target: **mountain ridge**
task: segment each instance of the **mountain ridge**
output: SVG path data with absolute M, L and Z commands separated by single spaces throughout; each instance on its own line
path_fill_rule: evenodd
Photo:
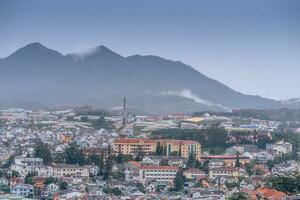
M 108 108 L 121 104 L 121 99 L 126 96 L 131 107 L 135 109 L 142 109 L 147 112 L 190 112 L 202 110 L 216 110 L 248 108 L 269 108 L 282 106 L 280 102 L 270 99 L 252 95 L 246 95 L 234 90 L 218 81 L 210 78 L 190 66 L 178 61 L 174 61 L 157 56 L 149 55 L 134 55 L 125 57 L 102 45 L 96 47 L 86 54 L 79 54 L 73 53 L 64 55 L 57 51 L 48 48 L 36 42 L 19 49 L 7 57 L 0 60 L 1 83 L 6 86 L 0 90 L 0 107 L 7 107 L 14 102 L 18 102 L 22 100 L 39 102 L 44 106 L 71 105 L 89 105 Z M 23 66 L 21 70 L 18 66 Z

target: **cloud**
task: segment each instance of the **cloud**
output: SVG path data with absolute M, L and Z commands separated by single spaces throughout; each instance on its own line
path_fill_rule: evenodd
M 73 54 L 78 56 L 82 58 L 88 55 L 92 54 L 97 51 L 98 47 L 96 46 L 97 47 L 93 47 L 82 49 L 77 52 L 73 53 Z
M 188 98 L 194 100 L 194 102 L 202 104 L 209 106 L 215 106 L 223 109 L 229 111 L 231 111 L 231 109 L 227 107 L 220 104 L 217 104 L 205 99 L 198 97 L 195 93 L 194 95 L 190 89 L 182 89 L 178 91 L 171 90 L 165 91 L 161 91 L 160 94 L 163 95 L 170 95 L 183 97 Z

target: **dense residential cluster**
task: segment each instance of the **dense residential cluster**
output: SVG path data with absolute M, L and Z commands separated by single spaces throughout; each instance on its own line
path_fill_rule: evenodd
M 1 163 L 0 180 L 0 199 L 184 199 L 196 199 L 203 200 L 226 199 L 230 200 L 241 199 L 270 199 L 275 200 L 296 199 L 300 192 L 300 135 L 299 127 L 287 127 L 287 122 L 265 120 L 236 116 L 214 115 L 205 113 L 189 115 L 181 114 L 172 114 L 164 116 L 140 115 L 128 114 L 124 106 L 123 110 L 117 111 L 105 111 L 92 109 L 88 107 L 80 108 L 56 109 L 33 111 L 21 109 L 0 110 L 0 159 Z

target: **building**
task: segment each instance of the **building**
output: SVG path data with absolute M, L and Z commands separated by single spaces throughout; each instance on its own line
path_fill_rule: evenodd
M 121 153 L 125 155 L 135 155 L 139 152 L 142 152 L 146 154 L 150 154 L 155 152 L 156 151 L 156 147 L 159 142 L 162 147 L 163 147 L 166 153 L 166 156 L 171 156 L 173 153 L 180 154 L 181 157 L 188 158 L 190 154 L 194 154 L 197 159 L 200 159 L 201 155 L 201 146 L 198 142 L 189 140 L 176 140 L 162 139 L 158 140 L 146 139 L 132 139 L 126 138 L 124 139 L 115 139 L 113 143 L 113 150 L 116 152 Z
M 237 159 L 237 155 L 217 155 L 215 156 L 202 156 L 201 159 L 203 161 L 212 161 L 210 160 L 216 159 L 220 160 L 224 162 L 224 166 L 229 167 L 229 166 L 234 167 L 235 167 L 236 159 Z M 248 163 L 250 163 L 250 158 L 245 156 L 239 156 L 239 162 L 243 165 L 244 165 Z
M 274 144 L 266 144 L 266 151 L 272 153 L 274 153 L 276 155 L 288 154 L 292 152 L 292 144 L 287 142 L 281 141 L 278 142 Z
M 218 168 L 213 168 L 209 170 L 209 178 L 212 179 L 217 178 L 215 177 L 226 176 L 230 176 L 237 177 L 241 175 L 242 173 L 239 169 L 231 167 L 222 167 Z
M 205 172 L 204 172 L 197 168 L 192 168 L 185 170 L 183 173 L 184 176 L 188 179 L 194 179 L 199 180 L 206 177 L 206 176 Z
M 286 200 L 287 196 L 285 193 L 275 190 L 277 189 L 272 189 L 264 187 L 256 190 L 252 193 L 251 192 L 250 199 L 253 200 L 260 199 L 264 199 L 281 200 Z
M 27 198 L 34 198 L 34 186 L 27 184 L 18 184 L 12 187 L 11 188 L 10 192 L 15 195 L 19 195 Z
M 166 185 L 169 183 L 173 183 L 173 181 L 178 171 L 178 167 L 174 166 L 155 166 L 143 165 L 139 163 L 134 161 L 130 161 L 130 164 L 136 168 L 139 172 L 139 182 L 145 184 L 154 180 L 156 181 L 157 185 Z
M 94 166 L 87 165 L 83 166 L 78 165 L 62 164 L 52 165 L 50 172 L 51 176 L 58 177 L 68 176 L 82 178 L 88 178 L 90 174 L 91 173 L 95 171 Z
M 35 188 L 36 188 L 40 190 L 45 186 L 45 184 L 46 178 L 42 177 L 35 177 L 33 180 L 33 181 Z
M 166 154 L 167 156 L 172 155 L 173 152 L 177 152 L 177 154 L 181 154 L 179 155 L 187 159 L 192 153 L 195 157 L 195 158 L 199 160 L 201 157 L 201 145 L 197 141 L 187 140 L 176 140 L 162 139 L 157 142 L 160 142 L 163 147 L 164 149 L 165 147 Z
M 14 163 L 13 165 L 12 163 L 11 169 L 12 171 L 16 171 L 20 173 L 20 175 L 25 176 L 29 173 L 35 173 L 33 172 L 40 173 L 42 169 L 43 167 L 44 169 L 43 160 L 42 158 L 32 158 L 22 157 L 20 158 L 15 158 Z
M 124 139 L 115 139 L 113 143 L 113 150 L 118 153 L 120 153 L 126 155 L 135 155 L 139 152 L 142 152 L 147 154 L 152 153 L 156 151 L 156 142 L 155 140 L 147 139 L 132 139 L 126 138 Z

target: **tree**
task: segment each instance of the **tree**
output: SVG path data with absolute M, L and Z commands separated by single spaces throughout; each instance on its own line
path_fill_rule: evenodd
M 236 156 L 235 167 L 237 168 L 241 167 L 241 164 L 239 158 L 239 153 L 237 152 Z
M 110 143 L 107 150 L 107 155 L 108 153 L 105 165 L 104 174 L 104 180 L 107 180 L 111 174 L 111 172 L 113 164 L 113 158 L 111 154 L 111 148 Z
M 184 178 L 183 174 L 181 170 L 179 171 L 178 171 L 174 179 L 174 188 L 172 188 L 176 191 L 180 191 L 182 190 L 185 179 L 185 176 Z
M 84 155 L 82 151 L 76 143 L 71 143 L 69 147 L 65 149 L 64 154 L 65 160 L 67 164 L 75 164 L 84 165 L 85 163 L 85 159 Z
M 52 157 L 50 149 L 48 145 L 49 144 L 47 144 L 40 142 L 36 145 L 35 150 L 35 157 L 38 157 L 43 159 L 43 163 L 46 165 L 48 165 L 52 163 Z
M 104 166 L 104 154 L 102 151 L 100 158 L 98 168 L 99 166 L 99 174 L 102 175 L 103 174 Z
M 239 193 L 234 193 L 227 199 L 230 200 L 247 200 L 247 194 L 243 192 L 237 192 Z
M 6 162 L 0 167 L 3 169 L 9 168 L 12 164 L 14 160 L 15 156 L 11 155 L 10 155 Z
M 28 173 L 25 178 L 25 183 L 28 184 L 33 185 L 34 184 L 33 181 L 34 177 L 37 176 L 37 173 Z
M 259 149 L 264 149 L 266 148 L 266 144 L 268 143 L 272 143 L 272 141 L 270 137 L 266 135 L 261 135 L 258 137 L 257 146 Z
M 180 156 L 181 158 L 182 154 L 182 142 L 180 140 L 179 147 L 178 156 Z
M 59 184 L 59 186 L 60 190 L 64 190 L 68 189 L 68 185 L 67 182 L 63 181 L 62 180 Z
M 11 177 L 20 177 L 20 175 L 18 171 L 13 170 L 12 173 Z
M 168 166 L 169 164 L 168 159 L 166 158 L 162 158 L 159 164 L 161 166 Z
M 115 162 L 118 164 L 123 164 L 125 159 L 124 155 L 122 153 L 118 153 L 118 154 L 115 158 Z
M 112 122 L 108 121 L 106 121 L 103 115 L 101 116 L 96 120 L 92 122 L 92 126 L 96 129 L 102 129 L 100 128 L 107 129 L 111 129 L 115 128 Z
M 187 166 L 188 168 L 193 167 L 195 167 L 196 161 L 195 154 L 194 153 L 190 153 L 189 158 L 188 156 Z
M 169 154 L 172 156 L 178 156 L 178 152 L 177 151 L 173 151 Z
M 117 187 L 115 188 L 103 188 L 103 192 L 107 194 L 112 194 L 118 196 L 122 195 L 122 191 L 118 188 Z
M 252 176 L 253 174 L 253 169 L 251 168 L 253 168 L 252 164 L 248 163 L 245 165 L 246 172 L 247 172 L 249 176 Z
M 280 191 L 290 194 L 297 194 L 300 190 L 300 174 L 299 174 L 295 176 L 281 176 L 277 175 L 269 177 L 266 179 L 266 183 L 268 187 L 274 188 Z
M 163 151 L 163 147 L 160 142 L 157 142 L 156 146 L 156 150 L 155 154 L 158 155 L 162 155 Z
M 56 177 L 47 177 L 45 181 L 45 184 L 48 185 L 53 183 L 57 183 L 58 181 Z

